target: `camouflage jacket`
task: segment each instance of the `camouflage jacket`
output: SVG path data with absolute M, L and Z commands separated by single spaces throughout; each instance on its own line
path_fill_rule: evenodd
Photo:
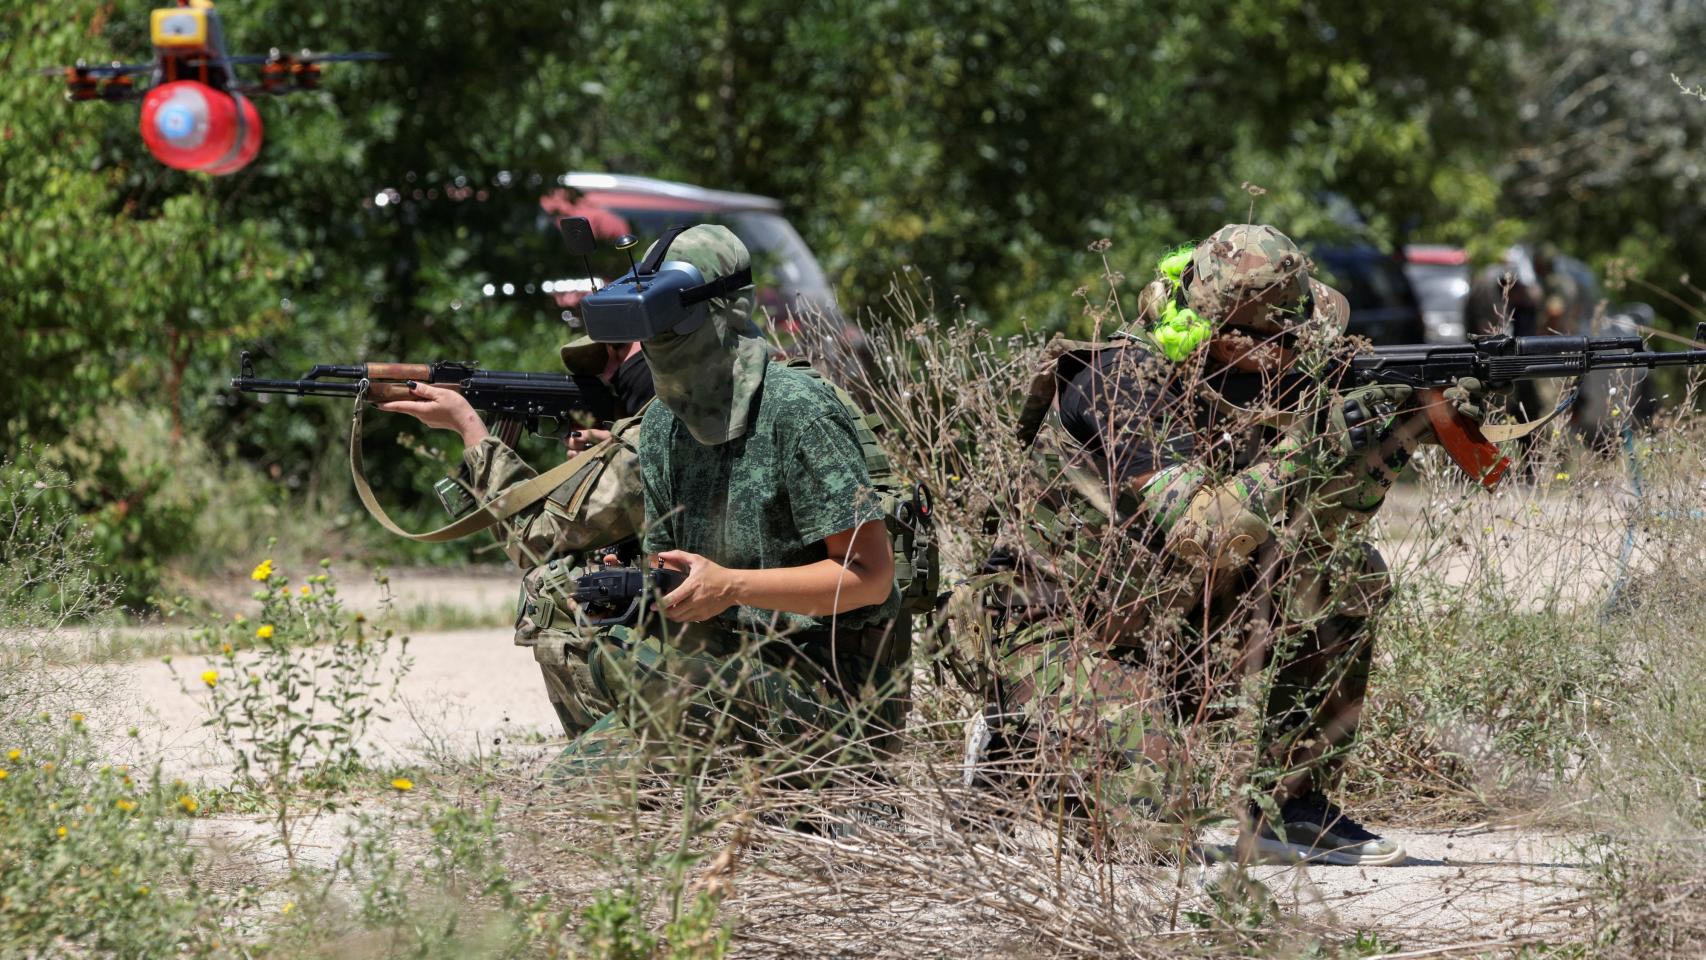
M 606 455 L 594 459 L 545 499 L 498 525 L 493 532 L 511 561 L 525 572 L 552 560 L 637 539 L 645 515 L 637 455 L 630 440 L 639 418 L 617 424 Z M 537 475 L 537 471 L 497 438 L 489 436 L 464 452 L 465 480 L 482 503 Z

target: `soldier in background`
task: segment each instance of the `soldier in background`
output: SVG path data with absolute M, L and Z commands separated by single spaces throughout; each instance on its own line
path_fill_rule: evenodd
M 654 397 L 650 373 L 637 344 L 601 344 L 582 337 L 561 348 L 562 362 L 571 373 L 597 375 L 612 387 L 628 419 L 615 423 L 611 431 L 588 429 L 570 435 L 564 443 L 571 456 L 585 455 L 585 464 L 545 499 L 500 523 L 493 532 L 509 559 L 524 572 L 515 643 L 531 647 L 541 668 L 548 695 L 567 737 L 578 737 L 611 712 L 612 704 L 591 677 L 588 658 L 601 638 L 631 643 L 630 628 L 622 625 L 590 628 L 568 602 L 577 576 L 600 565 L 607 556 L 627 564 L 636 558 L 644 508 L 634 441 L 640 413 Z M 383 410 L 411 414 L 428 426 L 456 431 L 465 443 L 459 477 L 468 493 L 483 504 L 539 474 L 517 452 L 492 433 L 459 392 L 419 383 L 412 388 L 417 400 L 381 404 Z
M 988 618 L 970 631 L 982 636 L 986 707 L 968 729 L 967 780 L 999 784 L 1002 765 L 1021 770 L 1028 759 L 1055 795 L 1118 815 L 1177 804 L 1178 729 L 1228 712 L 1252 671 L 1272 670 L 1251 783 L 1246 840 L 1258 853 L 1368 866 L 1402 862 L 1404 850 L 1357 823 L 1328 798 L 1338 766 L 1355 741 L 1372 658 L 1371 621 L 1386 601 L 1387 569 L 1363 531 L 1427 429 L 1406 387 L 1376 386 L 1339 391 L 1329 360 L 1341 346 L 1349 306 L 1341 294 L 1310 277 L 1310 262 L 1291 240 L 1270 226 L 1237 224 L 1162 260 L 1159 279 L 1141 297 L 1142 320 L 1106 343 L 1066 345 L 1038 379 L 1026 414 L 1041 422 L 1039 398 L 1053 398 L 1056 420 L 1043 497 L 1019 527 L 1025 537 L 992 557 Z M 1480 385 L 1465 381 L 1450 396 L 1468 416 Z
M 1582 261 L 1560 254 L 1554 244 L 1544 243 L 1534 247 L 1519 245 L 1507 249 L 1503 259 L 1476 272 L 1464 304 L 1465 331 L 1471 335 L 1510 334 L 1520 336 L 1551 334 L 1577 336 L 1634 332 L 1627 329 L 1595 329 L 1603 294 L 1592 270 Z M 1571 422 L 1590 435 L 1611 425 L 1609 389 L 1613 378 L 1605 373 L 1593 375 L 1582 384 L 1581 395 L 1570 411 Z M 1514 384 L 1508 400 L 1517 419 L 1530 420 L 1551 413 L 1561 397 L 1567 382 L 1557 379 L 1542 379 Z M 1642 374 L 1617 378 L 1627 388 L 1644 379 Z

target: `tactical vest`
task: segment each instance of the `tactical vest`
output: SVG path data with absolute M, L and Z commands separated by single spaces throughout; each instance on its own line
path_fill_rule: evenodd
M 910 483 L 898 475 L 879 440 L 889 430 L 881 415 L 864 412 L 848 393 L 803 359 L 790 359 L 786 365 L 808 375 L 832 391 L 851 417 L 865 462 L 894 551 L 894 573 L 903 611 L 919 615 L 936 610 L 940 585 L 939 544 L 934 531 L 934 517 L 929 490 L 921 483 Z
M 518 601 L 515 643 L 530 647 L 547 638 L 554 643 L 565 642 L 573 648 L 587 648 L 598 631 L 580 622 L 570 605 L 562 602 L 572 596 L 578 575 L 600 567 L 604 554 L 615 554 L 626 563 L 638 549 L 637 541 L 630 540 L 615 544 L 603 545 L 553 558 L 530 569 L 523 578 Z M 643 411 L 612 425 L 610 438 L 602 443 L 593 457 L 547 497 L 543 508 L 571 523 L 578 521 L 583 506 L 604 479 L 611 463 L 620 452 L 634 452 L 633 435 L 638 429 Z M 640 490 L 633 490 L 630 495 L 640 497 Z

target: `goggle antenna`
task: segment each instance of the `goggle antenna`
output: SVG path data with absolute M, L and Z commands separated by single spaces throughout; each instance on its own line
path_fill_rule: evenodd
M 630 234 L 624 234 L 617 238 L 614 245 L 619 250 L 623 251 L 627 256 L 630 266 L 630 271 L 634 277 L 636 291 L 644 290 L 640 275 L 631 250 L 638 245 L 638 238 Z

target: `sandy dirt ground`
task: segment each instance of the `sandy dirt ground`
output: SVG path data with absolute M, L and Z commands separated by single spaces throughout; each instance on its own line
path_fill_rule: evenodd
M 484 755 L 508 742 L 560 735 L 557 719 L 545 695 L 543 684 L 531 651 L 514 645 L 504 627 L 418 634 L 409 641 L 405 654 L 413 661 L 395 702 L 385 710 L 390 722 L 374 724 L 360 750 L 370 758 L 399 765 Z M 103 703 L 84 708 L 92 729 L 116 741 L 136 726 L 144 755 L 160 761 L 167 776 L 216 780 L 229 768 L 212 732 L 205 728 L 208 694 L 195 677 L 206 668 L 201 657 L 179 655 L 170 666 L 155 658 L 110 670 L 113 691 L 123 693 Z
M 1354 929 L 1380 930 L 1388 941 L 1410 945 L 1547 936 L 1568 925 L 1590 865 L 1583 839 L 1544 831 L 1482 826 L 1417 830 L 1389 827 L 1381 832 L 1403 844 L 1410 857 L 1404 864 L 1381 869 L 1314 865 L 1293 867 L 1256 867 L 1251 873 L 1269 886 L 1283 907 Z

